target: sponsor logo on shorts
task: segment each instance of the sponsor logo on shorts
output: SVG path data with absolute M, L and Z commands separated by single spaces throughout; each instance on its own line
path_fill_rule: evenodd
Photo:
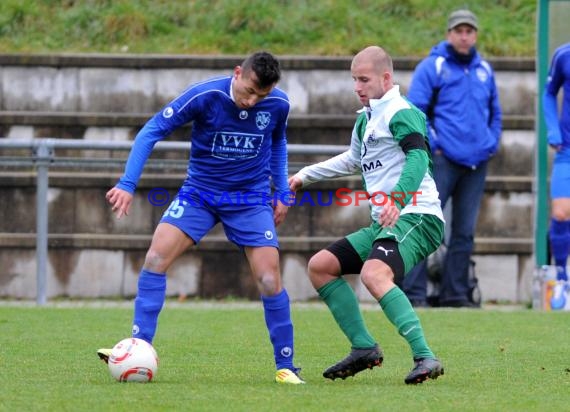
M 386 256 L 388 256 L 390 252 L 392 253 L 395 251 L 392 249 L 386 249 L 382 246 L 378 246 L 377 249 L 378 250 L 379 250 L 385 253 Z

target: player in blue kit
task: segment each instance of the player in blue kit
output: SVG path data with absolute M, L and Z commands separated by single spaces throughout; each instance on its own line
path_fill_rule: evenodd
M 280 64 L 274 56 L 266 52 L 257 52 L 245 59 L 241 66 L 237 66 L 231 76 L 215 78 L 193 85 L 151 118 L 137 135 L 128 158 L 124 174 L 116 186 L 105 195 L 118 218 L 128 215 L 135 189 L 154 144 L 185 124 L 192 122 L 192 144 L 187 176 L 177 196 L 165 212 L 154 233 L 138 282 L 138 290 L 134 305 L 133 336 L 151 343 L 156 332 L 158 317 L 165 299 L 167 271 L 176 258 L 190 247 L 195 245 L 220 221 L 228 239 L 243 249 L 253 273 L 263 304 L 266 324 L 273 347 L 277 372 L 275 379 L 278 383 L 303 384 L 293 363 L 294 344 L 289 297 L 281 282 L 277 233 L 275 227 L 284 221 L 288 210 L 287 204 L 282 202 L 288 192 L 286 129 L 290 105 L 286 94 L 276 87 L 281 75 Z M 106 362 L 111 349 L 100 349 L 97 355 Z M 244 201 L 246 192 L 258 194 L 254 200 Z M 271 181 L 275 189 L 275 201 L 271 203 Z
M 548 144 L 556 151 L 551 174 L 551 218 L 549 235 L 551 250 L 557 269 L 557 281 L 568 281 L 566 268 L 570 245 L 570 42 L 558 47 L 553 55 L 543 96 L 543 109 L 547 130 Z M 564 300 L 562 292 L 563 285 L 561 282 L 556 289 L 551 303 L 554 310 L 564 306 Z M 561 87 L 564 91 L 561 111 L 559 116 L 557 97 Z

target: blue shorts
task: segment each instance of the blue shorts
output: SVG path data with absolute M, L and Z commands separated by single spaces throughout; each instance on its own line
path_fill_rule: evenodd
M 554 161 L 552 168 L 550 189 L 551 193 L 551 199 L 562 198 L 570 198 L 570 162 L 558 162 Z
M 278 240 L 274 222 L 272 203 L 264 202 L 253 202 L 235 201 L 241 197 L 230 194 L 232 201 L 228 201 L 228 196 L 214 198 L 202 196 L 197 192 L 186 192 L 180 191 L 161 218 L 160 223 L 168 223 L 180 229 L 185 233 L 197 244 L 217 223 L 221 222 L 228 240 L 241 247 L 255 247 L 270 246 L 278 248 Z

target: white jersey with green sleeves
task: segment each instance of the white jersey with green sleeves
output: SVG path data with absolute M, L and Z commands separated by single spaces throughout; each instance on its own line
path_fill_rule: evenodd
M 365 188 L 369 194 L 375 197 L 370 200 L 372 221 L 377 221 L 383 204 L 388 201 L 395 201 L 398 206 L 400 198 L 404 203 L 400 214 L 412 213 L 431 214 L 443 219 L 438 192 L 432 176 L 432 164 L 430 152 L 418 149 L 410 150 L 406 155 L 400 145 L 400 141 L 410 135 L 416 133 L 424 137 L 428 148 L 425 116 L 421 111 L 400 95 L 398 86 L 394 86 L 380 99 L 370 100 L 369 120 L 365 111 L 357 121 L 353 130 L 350 149 L 352 157 L 359 160 Z M 428 166 L 425 170 L 425 161 L 422 157 L 427 157 Z
M 376 222 L 384 204 L 394 200 L 401 210 L 401 214 L 414 213 L 435 215 L 443 221 L 438 192 L 432 176 L 432 163 L 429 149 L 411 149 L 406 154 L 400 145 L 401 140 L 413 134 L 422 135 L 428 147 L 425 115 L 401 95 L 398 86 L 394 86 L 380 99 L 370 99 L 370 108 L 363 108 L 353 128 L 349 150 L 328 160 L 303 168 L 298 174 L 305 186 L 311 183 L 326 179 L 351 175 L 361 172 L 365 189 L 373 197 L 369 200 L 372 220 Z M 398 199 L 403 199 L 403 205 L 399 205 Z

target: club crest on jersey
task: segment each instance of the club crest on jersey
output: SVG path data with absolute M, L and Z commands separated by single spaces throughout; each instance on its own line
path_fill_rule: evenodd
M 259 130 L 263 130 L 269 125 L 271 118 L 271 114 L 268 112 L 258 112 L 256 115 L 256 124 Z
M 366 141 L 366 145 L 370 146 L 368 147 L 373 147 L 377 145 L 378 144 L 380 140 L 379 138 L 375 136 L 374 131 L 368 136 L 368 137 Z

